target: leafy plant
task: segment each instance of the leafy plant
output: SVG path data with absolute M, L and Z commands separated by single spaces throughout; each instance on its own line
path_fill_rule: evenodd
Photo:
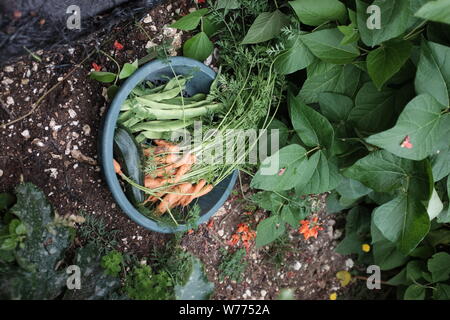
M 112 276 L 117 276 L 121 270 L 121 266 L 123 262 L 123 257 L 121 253 L 117 251 L 113 250 L 106 255 L 102 257 L 101 264 L 103 268 L 104 268 L 106 273 Z
M 223 282 L 226 278 L 237 282 L 241 282 L 246 271 L 249 263 L 245 260 L 246 251 L 243 247 L 239 249 L 234 252 L 227 252 L 223 247 L 221 251 L 222 255 L 220 264 L 218 268 L 219 272 L 219 280 Z
M 170 276 L 165 272 L 154 273 L 149 265 L 142 265 L 134 268 L 131 273 L 127 275 L 124 289 L 126 293 L 131 299 L 140 300 L 166 300 L 173 299 L 173 287 L 174 285 Z

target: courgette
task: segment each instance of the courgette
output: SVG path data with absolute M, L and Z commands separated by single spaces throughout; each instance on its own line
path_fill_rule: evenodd
M 116 128 L 114 136 L 114 147 L 113 151 L 115 160 L 121 165 L 122 171 L 125 175 L 141 186 L 144 185 L 143 158 L 141 148 L 133 136 L 128 130 L 121 126 Z M 125 189 L 125 193 L 132 204 L 136 206 L 144 202 L 145 198 L 144 192 L 127 183 Z

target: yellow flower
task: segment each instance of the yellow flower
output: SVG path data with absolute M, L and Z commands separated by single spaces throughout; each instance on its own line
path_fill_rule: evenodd
M 330 294 L 329 299 L 332 300 L 337 300 L 337 294 L 338 293 L 334 292 Z
M 372 247 L 368 244 L 363 244 L 362 247 L 362 251 L 368 253 L 366 252 L 370 252 L 371 248 Z
M 343 270 L 336 273 L 336 276 L 338 280 L 339 278 L 342 287 L 343 287 L 347 286 L 350 282 L 352 278 L 351 274 L 347 271 Z

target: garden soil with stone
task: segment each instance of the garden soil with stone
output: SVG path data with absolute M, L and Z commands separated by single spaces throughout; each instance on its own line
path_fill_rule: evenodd
M 11 191 L 21 180 L 31 182 L 42 188 L 58 214 L 92 215 L 105 222 L 108 230 L 118 230 L 118 249 L 142 257 L 148 256 L 155 247 L 162 247 L 171 236 L 148 231 L 128 219 L 116 205 L 102 177 L 97 151 L 101 121 L 108 107 L 105 90 L 101 84 L 88 78 L 92 62 L 99 64 L 109 71 L 116 71 L 113 63 L 100 54 L 93 54 L 81 67 L 75 67 L 94 49 L 100 47 L 116 58 L 119 63 L 131 62 L 146 55 L 146 49 L 169 39 L 173 46 L 172 54 L 177 54 L 185 36 L 182 32 L 165 27 L 180 15 L 186 14 L 190 9 L 184 0 L 166 3 L 152 10 L 141 22 L 144 31 L 132 21 L 118 26 L 110 33 L 99 33 L 80 43 L 68 45 L 51 51 L 40 51 L 36 53 L 43 60 L 39 61 L 30 56 L 22 58 L 0 69 L 0 123 L 7 123 L 30 112 L 36 101 L 50 90 L 40 105 L 25 119 L 0 128 L 0 192 Z M 280 268 L 276 267 L 270 257 L 270 247 L 257 250 L 253 244 L 246 257 L 248 267 L 242 282 L 237 283 L 228 279 L 219 282 L 220 247 L 235 250 L 227 244 L 239 223 L 248 222 L 255 230 L 257 222 L 267 217 L 263 210 L 257 210 L 250 216 L 244 214 L 246 202 L 241 193 L 241 188 L 237 185 L 235 192 L 209 223 L 201 226 L 194 232 L 183 237 L 182 246 L 201 259 L 205 265 L 209 280 L 215 282 L 216 288 L 213 299 L 275 299 L 282 288 L 294 288 L 297 299 L 328 299 L 329 293 L 341 290 L 335 275 L 338 270 L 347 270 L 352 267 L 352 261 L 335 253 L 334 248 L 340 232 L 335 230 L 335 218 L 327 215 L 324 206 L 324 196 L 315 197 L 316 213 L 324 227 L 317 239 L 304 240 L 297 230 L 290 230 L 288 242 L 289 249 Z M 116 40 L 123 44 L 124 50 L 114 52 L 112 43 Z M 243 179 L 244 196 L 249 197 L 252 191 L 248 190 L 248 183 Z

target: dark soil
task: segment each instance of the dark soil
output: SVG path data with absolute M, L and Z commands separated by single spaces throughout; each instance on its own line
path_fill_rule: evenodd
M 15 63 L 4 67 L 0 73 L 0 192 L 11 191 L 21 180 L 31 182 L 43 189 L 49 200 L 60 215 L 73 214 L 93 215 L 104 221 L 109 230 L 119 230 L 119 250 L 136 254 L 141 257 L 148 256 L 155 247 L 162 246 L 171 236 L 148 231 L 128 219 L 115 204 L 102 176 L 101 170 L 98 165 L 97 148 L 99 129 L 108 104 L 105 98 L 105 86 L 88 78 L 92 63 L 96 62 L 106 70 L 115 72 L 115 65 L 101 54 L 95 54 L 77 69 L 77 64 L 84 60 L 89 52 L 99 47 L 113 56 L 120 63 L 131 62 L 146 55 L 146 48 L 174 37 L 172 55 L 179 48 L 185 35 L 167 27 L 178 15 L 186 14 L 192 6 L 181 0 L 163 4 L 149 12 L 149 16 L 140 21 L 145 33 L 132 21 L 120 25 L 110 34 L 95 34 L 85 41 L 51 51 L 36 52 L 43 61 L 35 61 L 31 56 L 23 57 Z M 217 269 L 221 259 L 219 247 L 235 250 L 226 244 L 239 223 L 248 221 L 253 228 L 268 214 L 259 210 L 248 216 L 243 214 L 246 204 L 241 195 L 234 194 L 213 218 L 212 226 L 202 225 L 196 232 L 184 236 L 182 245 L 204 261 L 209 279 L 217 284 L 213 299 L 275 299 L 282 288 L 293 288 L 298 299 L 328 299 L 329 294 L 339 290 L 339 285 L 335 277 L 336 272 L 351 267 L 352 262 L 334 252 L 336 233 L 334 229 L 335 220 L 325 214 L 323 196 L 314 199 L 317 206 L 315 211 L 324 227 L 318 238 L 305 241 L 298 231 L 292 229 L 286 244 L 293 249 L 288 251 L 281 266 L 276 266 L 271 259 L 270 248 L 255 249 L 253 245 L 246 258 L 249 263 L 243 282 L 239 283 L 229 280 L 219 281 Z M 37 100 L 49 91 L 43 101 L 27 118 L 12 124 L 7 124 L 5 128 L 1 126 L 30 112 Z M 126 47 L 120 51 L 114 50 L 112 44 L 116 39 Z M 249 189 L 244 181 L 243 190 Z M 65 76 L 75 68 L 73 74 Z M 246 198 L 252 192 L 246 191 Z

